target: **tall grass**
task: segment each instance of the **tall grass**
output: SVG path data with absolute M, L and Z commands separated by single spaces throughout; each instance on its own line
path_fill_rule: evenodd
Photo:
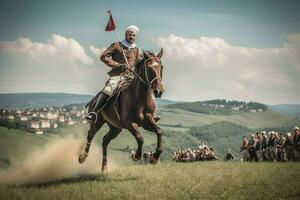
M 299 199 L 300 191 L 300 163 L 262 163 L 214 162 L 180 163 L 166 162 L 157 165 L 135 166 L 121 168 L 104 175 L 99 174 L 87 176 L 68 178 L 58 181 L 36 185 L 16 186 L 4 186 L 0 187 L 0 199 L 94 199 L 195 199 Z

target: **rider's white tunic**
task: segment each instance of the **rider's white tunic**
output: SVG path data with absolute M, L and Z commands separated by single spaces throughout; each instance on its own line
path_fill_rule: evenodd
M 112 96 L 112 95 L 114 91 L 117 87 L 120 81 L 122 81 L 126 78 L 124 76 L 120 75 L 116 76 L 111 76 L 107 82 L 105 88 L 103 90 L 104 93 L 110 96 Z

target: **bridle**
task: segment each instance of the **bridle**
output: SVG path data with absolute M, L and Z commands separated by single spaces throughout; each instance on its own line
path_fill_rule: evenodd
M 148 89 L 149 90 L 153 89 L 152 86 L 153 82 L 159 79 L 161 80 L 161 77 L 157 77 L 153 78 L 150 82 L 149 78 L 146 64 L 148 60 L 152 59 L 153 58 L 159 58 L 157 57 L 153 57 L 149 58 L 143 61 L 142 67 L 144 68 L 144 72 L 146 77 L 146 80 L 144 80 L 138 73 L 134 74 L 137 75 L 140 81 L 145 84 Z

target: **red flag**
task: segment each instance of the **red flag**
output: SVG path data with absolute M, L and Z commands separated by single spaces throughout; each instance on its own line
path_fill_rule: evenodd
M 110 15 L 108 23 L 106 26 L 105 31 L 111 31 L 116 30 L 116 26 L 112 16 L 111 11 L 108 11 L 108 12 Z

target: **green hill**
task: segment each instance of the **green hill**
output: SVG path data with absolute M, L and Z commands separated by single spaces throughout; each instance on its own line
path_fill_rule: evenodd
M 241 113 L 233 115 L 214 115 L 204 114 L 186 111 L 178 109 L 161 109 L 158 113 L 161 117 L 160 123 L 166 126 L 168 125 L 172 126 L 183 127 L 201 126 L 206 125 L 217 122 L 224 121 L 235 123 L 250 128 L 255 128 L 259 129 L 267 127 L 279 127 L 283 125 L 287 122 L 295 119 L 295 117 L 278 113 L 278 112 L 271 111 L 252 113 Z
M 243 112 L 263 112 L 268 110 L 268 108 L 266 105 L 256 102 L 250 102 L 228 101 L 224 99 L 217 99 L 213 100 L 202 101 L 190 102 L 181 102 L 173 104 L 166 105 L 165 108 L 174 109 L 179 109 L 193 112 L 198 113 L 206 114 L 219 115 L 228 115 L 237 114 Z
M 85 105 L 93 96 L 91 95 L 87 95 L 67 93 L 40 93 L 36 92 L 38 93 L 10 93 L 0 94 L 0 109 L 6 109 L 29 108 L 41 107 L 56 106 L 63 106 L 71 104 L 81 104 Z M 162 107 L 171 104 L 178 103 L 175 101 L 164 99 L 155 99 L 156 103 L 158 107 Z
M 32 134 L 23 130 L 19 130 L 13 129 L 9 130 L 5 127 L 0 127 L 0 150 L 1 148 L 0 155 L 0 167 L 5 168 L 9 166 L 11 161 L 11 158 L 17 159 L 21 159 L 30 152 L 30 150 L 36 147 L 41 147 L 51 140 L 51 138 L 50 137 Z
M 3 109 L 29 108 L 35 107 L 60 106 L 69 105 L 67 104 L 83 103 L 87 102 L 93 97 L 90 95 L 71 94 L 65 93 L 9 93 L 7 94 L 0 94 L 0 108 Z
M 219 158 L 222 159 L 225 154 L 225 153 L 228 148 L 231 149 L 234 155 L 238 156 L 239 148 L 241 144 L 241 140 L 244 135 L 248 135 L 251 131 L 249 128 L 229 122 L 221 121 L 223 122 L 218 122 L 200 127 L 192 127 L 189 131 L 188 133 L 196 138 L 205 142 L 211 146 L 216 150 L 217 154 L 218 155 L 223 156 Z
M 298 104 L 279 104 L 277 105 L 268 105 L 268 107 L 271 111 L 272 110 L 282 113 L 288 114 L 296 117 L 300 117 L 300 105 Z

